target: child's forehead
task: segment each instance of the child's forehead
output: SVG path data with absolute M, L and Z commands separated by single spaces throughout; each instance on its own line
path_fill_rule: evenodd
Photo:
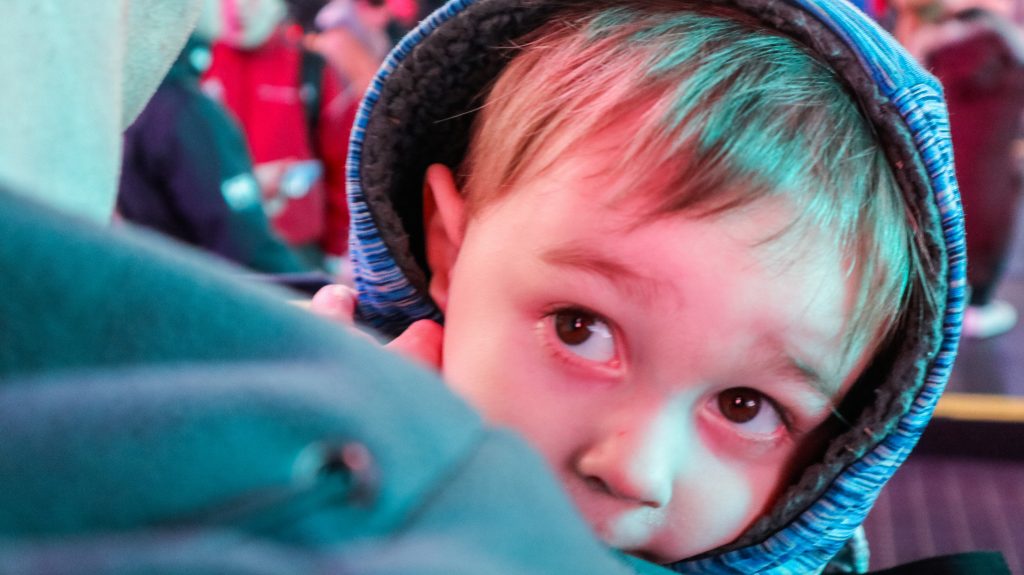
M 804 222 L 796 198 L 783 192 L 760 194 L 748 201 L 743 198 L 754 197 L 740 178 L 730 189 L 717 190 L 713 197 L 693 202 L 680 209 L 672 209 L 673 199 L 681 196 L 679 179 L 680 165 L 689 161 L 685 152 L 677 153 L 672 162 L 645 164 L 622 160 L 623 139 L 629 136 L 633 127 L 627 120 L 588 135 L 577 135 L 540 150 L 503 201 L 514 202 L 526 195 L 537 194 L 547 202 L 557 203 L 566 194 L 577 195 L 582 202 L 573 201 L 575 214 L 582 226 L 601 234 L 607 234 L 609 242 L 619 235 L 642 230 L 651 241 L 674 242 L 673 226 L 660 225 L 666 220 L 684 224 L 688 221 L 698 221 L 709 229 L 728 234 L 742 246 L 757 252 L 782 273 L 798 259 L 826 251 L 830 257 L 843 258 L 838 246 L 821 227 Z
M 590 202 L 582 207 L 592 226 L 620 232 L 643 228 L 663 219 L 677 217 L 722 222 L 724 227 L 734 228 L 737 221 L 758 222 L 756 226 L 743 226 L 745 236 L 753 248 L 784 244 L 787 249 L 795 247 L 793 237 L 821 236 L 821 229 L 808 229 L 798 234 L 786 233 L 795 229 L 800 213 L 793 197 L 781 190 L 766 194 L 754 194 L 749 180 L 737 177 L 732 185 L 727 184 L 706 199 L 686 203 L 677 201 L 691 192 L 683 190 L 685 183 L 680 181 L 680 173 L 695 172 L 685 167 L 694 161 L 685 149 L 670 156 L 654 152 L 623 158 L 623 149 L 635 134 L 639 116 L 630 113 L 593 132 L 563 134 L 538 150 L 537 154 L 526 162 L 522 177 L 512 188 L 509 198 L 513 202 L 517 192 L 530 187 L 543 194 L 580 194 Z
M 585 130 L 567 123 L 553 132 L 550 138 L 535 148 L 535 152 L 523 159 L 520 180 L 527 181 L 542 177 L 557 180 L 564 184 L 579 182 L 582 188 L 602 195 L 615 197 L 617 201 L 628 204 L 644 200 L 651 201 L 660 194 L 669 193 L 668 188 L 678 170 L 678 164 L 685 159 L 683 154 L 677 154 L 671 163 L 661 162 L 653 150 L 627 159 L 623 154 L 629 144 L 645 126 L 636 113 L 608 119 Z

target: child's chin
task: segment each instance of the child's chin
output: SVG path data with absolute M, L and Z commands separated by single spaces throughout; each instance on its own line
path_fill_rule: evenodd
M 663 565 L 667 565 L 683 558 L 677 558 L 669 559 L 662 555 L 650 552 L 643 549 L 634 550 L 622 549 L 625 553 L 656 564 Z
M 673 563 L 684 559 L 691 555 L 680 552 L 672 554 L 655 543 L 649 543 L 636 547 L 615 547 L 625 553 L 635 556 L 650 562 L 663 565 Z

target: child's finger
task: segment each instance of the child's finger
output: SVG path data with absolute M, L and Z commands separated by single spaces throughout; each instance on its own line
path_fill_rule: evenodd
M 324 287 L 317 291 L 310 302 L 309 309 L 319 315 L 343 323 L 351 325 L 353 321 L 357 295 L 355 291 L 350 287 L 338 284 L 333 284 Z
M 431 320 L 421 320 L 414 323 L 388 345 L 389 349 L 396 351 L 402 355 L 426 365 L 440 372 L 442 360 L 443 326 Z

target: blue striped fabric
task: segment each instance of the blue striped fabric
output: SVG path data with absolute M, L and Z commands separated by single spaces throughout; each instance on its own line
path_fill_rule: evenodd
M 358 294 L 357 316 L 361 322 L 385 333 L 399 333 L 412 322 L 421 319 L 441 320 L 440 310 L 424 295 L 417 292 L 395 263 L 379 234 L 362 190 L 360 168 L 365 131 L 374 106 L 379 100 L 384 83 L 392 72 L 427 35 L 471 4 L 475 0 L 452 0 L 423 21 L 403 38 L 388 55 L 368 89 L 360 106 L 351 135 L 346 173 L 350 219 L 349 249 L 355 273 L 356 287 Z
M 956 353 L 965 301 L 965 250 L 962 211 L 954 174 L 947 114 L 938 82 L 915 64 L 909 55 L 855 7 L 840 1 L 789 0 L 821 20 L 859 54 L 861 65 L 872 75 L 884 95 L 896 106 L 914 140 L 929 178 L 946 245 L 948 290 L 940 351 L 928 369 L 924 386 L 894 429 L 858 461 L 842 472 L 822 497 L 786 527 L 763 542 L 705 558 L 679 562 L 671 567 L 679 573 L 748 573 L 803 574 L 816 572 L 851 538 L 862 523 L 880 491 L 917 442 L 947 382 Z M 387 332 L 398 331 L 415 319 L 438 318 L 437 308 L 405 279 L 378 234 L 360 185 L 360 159 L 366 124 L 388 76 L 424 37 L 472 4 L 475 0 L 451 0 L 406 36 L 387 58 L 362 104 L 353 133 L 348 168 L 349 201 L 352 218 L 351 251 L 356 269 L 360 317 L 366 322 Z

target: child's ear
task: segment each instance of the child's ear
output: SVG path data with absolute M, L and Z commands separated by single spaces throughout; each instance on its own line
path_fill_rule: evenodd
M 465 201 L 458 188 L 451 170 L 442 164 L 433 164 L 427 169 L 424 186 L 424 217 L 427 261 L 431 271 L 429 290 L 430 295 L 442 312 L 446 312 L 450 275 L 462 242 L 465 225 Z

